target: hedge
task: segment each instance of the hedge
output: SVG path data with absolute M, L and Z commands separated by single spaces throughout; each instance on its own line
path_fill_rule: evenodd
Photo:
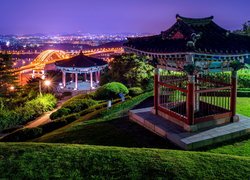
M 59 118 L 55 120 L 45 124 L 39 126 L 34 128 L 26 128 L 20 129 L 2 138 L 1 141 L 8 142 L 20 142 L 30 140 L 41 136 L 44 134 L 52 131 L 62 127 L 76 120 L 80 117 L 78 113 L 61 118 Z
M 61 108 L 51 114 L 50 117 L 51 120 L 57 119 L 57 118 L 65 116 L 70 114 L 71 110 L 68 108 Z
M 76 99 L 65 103 L 66 104 L 63 104 L 62 108 L 66 108 L 70 109 L 70 113 L 74 113 L 78 112 L 82 110 L 84 110 L 88 108 L 97 104 L 97 101 L 90 99 Z
M 129 91 L 129 95 L 133 97 L 141 94 L 144 92 L 140 87 L 133 87 L 128 89 Z
M 20 129 L 2 138 L 1 141 L 6 142 L 19 142 L 24 141 L 35 138 L 41 136 L 43 131 L 42 128 L 36 127 L 34 128 L 26 128 Z
M 238 91 L 237 93 L 237 97 L 250 97 L 250 91 Z

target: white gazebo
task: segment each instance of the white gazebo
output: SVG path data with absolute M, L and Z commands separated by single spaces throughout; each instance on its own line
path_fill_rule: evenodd
M 104 68 L 108 66 L 107 62 L 103 60 L 87 56 L 85 56 L 81 51 L 80 54 L 71 58 L 65 60 L 59 61 L 55 63 L 57 69 L 61 70 L 62 72 L 62 85 L 64 89 L 66 86 L 66 77 L 67 73 L 75 75 L 74 76 L 74 90 L 78 90 L 78 77 L 82 75 L 84 78 L 85 82 L 89 82 L 90 84 L 90 89 L 94 89 L 94 80 L 96 84 L 98 84 L 100 80 L 101 72 Z

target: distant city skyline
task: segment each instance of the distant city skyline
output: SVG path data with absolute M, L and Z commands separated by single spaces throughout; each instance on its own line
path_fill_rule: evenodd
M 213 15 L 216 23 L 227 29 L 233 30 L 240 29 L 243 23 L 250 20 L 250 10 L 249 12 L 250 0 L 244 0 L 233 1 L 223 0 L 208 0 L 210 1 L 190 0 L 184 2 L 180 0 L 128 0 L 124 1 L 118 0 L 106 0 L 104 1 L 98 0 L 17 0 L 1 0 L 0 5 L 1 9 L 0 14 L 1 19 L 0 34 L 32 34 L 36 33 L 51 34 L 74 33 L 80 32 L 85 33 L 158 33 L 163 30 L 168 29 L 175 21 L 175 15 L 178 14 L 188 17 L 205 17 Z

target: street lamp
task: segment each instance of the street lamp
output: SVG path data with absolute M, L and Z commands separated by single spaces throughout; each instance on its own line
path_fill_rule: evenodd
M 51 85 L 51 81 L 49 80 L 45 80 L 44 83 L 45 86 L 50 86 Z
M 13 87 L 12 85 L 9 89 L 12 91 L 16 90 L 15 89 L 14 85 Z
M 39 94 L 42 95 L 42 81 L 40 78 L 39 83 Z M 48 87 L 51 85 L 51 80 L 44 80 L 44 85 Z

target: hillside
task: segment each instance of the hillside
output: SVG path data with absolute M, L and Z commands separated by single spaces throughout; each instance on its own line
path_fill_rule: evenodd
M 209 153 L 189 152 L 173 150 L 142 149 L 130 148 L 109 147 L 97 146 L 52 144 L 20 143 L 0 143 L 0 178 L 21 179 L 21 178 L 30 179 L 39 179 L 58 178 L 67 179 L 71 178 L 76 179 L 84 178 L 89 179 L 95 179 L 101 177 L 105 179 L 129 179 L 133 178 L 140 179 L 160 178 L 169 179 L 248 179 L 250 172 L 250 158 L 226 155 L 213 154 Z

